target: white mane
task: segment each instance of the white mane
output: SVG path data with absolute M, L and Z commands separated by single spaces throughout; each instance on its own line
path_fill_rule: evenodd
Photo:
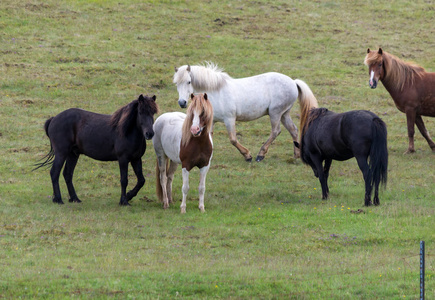
M 206 62 L 206 66 L 198 65 L 190 66 L 190 71 L 191 83 L 193 87 L 196 91 L 215 91 L 220 89 L 226 82 L 226 80 L 231 79 L 231 77 L 215 64 L 211 62 Z M 178 84 L 188 80 L 187 64 L 179 67 L 177 71 L 174 75 L 173 83 Z

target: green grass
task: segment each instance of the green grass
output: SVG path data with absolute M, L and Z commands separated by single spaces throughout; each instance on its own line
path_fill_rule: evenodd
M 348 1 L 99 1 L 20 1 L 2 0 L 0 8 L 0 299 L 34 298 L 197 299 L 415 299 L 419 297 L 419 241 L 426 240 L 426 297 L 435 297 L 434 265 L 435 191 L 434 156 L 424 139 L 416 132 L 416 154 L 402 155 L 407 148 L 406 120 L 381 84 L 376 90 L 369 89 L 367 69 L 363 64 L 367 48 L 379 47 L 404 59 L 414 61 L 435 72 L 433 29 L 435 12 L 427 1 L 360 2 Z M 49 142 L 43 130 L 44 120 L 72 106 L 102 113 L 110 113 L 142 94 L 157 95 L 161 113 L 180 110 L 172 77 L 175 66 L 200 63 L 212 60 L 234 77 L 243 77 L 269 71 L 280 72 L 307 82 L 321 105 L 338 112 L 366 108 L 380 115 L 388 127 L 389 168 L 387 189 L 381 191 L 379 207 L 363 208 L 364 184 L 355 160 L 333 162 L 330 177 L 330 200 L 322 201 L 319 183 L 309 167 L 294 159 L 290 136 L 284 129 L 262 163 L 246 163 L 229 141 L 223 124 L 216 124 L 214 134 L 214 154 L 205 197 L 206 214 L 198 211 L 198 171 L 192 172 L 186 214 L 181 216 L 178 201 L 164 212 L 155 194 L 155 156 L 151 142 L 143 159 L 146 184 L 129 207 L 119 207 L 119 170 L 116 162 L 99 162 L 81 156 L 75 174 L 75 185 L 82 204 L 54 205 L 51 201 L 52 190 L 48 170 L 30 171 L 35 163 L 49 151 Z M 269 133 L 269 119 L 263 118 L 254 122 L 236 124 L 240 142 L 256 154 Z M 174 183 L 174 199 L 181 199 L 181 173 L 178 169 Z M 434 135 L 434 118 L 424 118 L 427 128 Z M 297 103 L 290 114 L 298 123 L 299 107 Z M 67 196 L 66 186 L 61 178 L 61 190 L 65 200 Z M 136 180 L 131 169 L 130 184 Z M 365 213 L 350 213 L 362 208 Z

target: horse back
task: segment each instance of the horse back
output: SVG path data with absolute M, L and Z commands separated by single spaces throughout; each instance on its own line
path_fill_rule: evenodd
M 166 156 L 173 161 L 177 163 L 181 163 L 179 156 L 180 147 L 182 131 L 182 127 L 186 114 L 179 112 L 173 112 L 169 113 L 165 113 L 160 116 L 155 120 L 153 128 L 154 129 L 153 144 L 157 156 Z
M 83 154 L 95 159 L 105 161 L 118 160 L 114 151 L 115 141 L 115 134 L 113 129 L 110 125 L 110 115 L 99 114 L 87 111 L 81 109 L 71 108 L 60 113 L 51 120 L 48 129 L 48 134 L 56 152 L 66 152 L 73 151 L 77 154 Z
M 341 161 L 349 159 L 357 155 L 369 155 L 372 136 L 372 120 L 376 115 L 367 111 L 360 110 L 358 111 L 352 111 L 344 113 L 335 113 L 330 111 L 326 114 L 313 121 L 313 122 L 307 130 L 303 138 L 304 145 L 310 153 L 317 153 L 320 157 L 333 159 Z

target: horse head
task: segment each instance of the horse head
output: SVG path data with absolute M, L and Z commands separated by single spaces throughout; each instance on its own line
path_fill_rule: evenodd
M 186 108 L 188 103 L 189 97 L 194 91 L 193 87 L 191 83 L 192 80 L 191 75 L 191 69 L 190 65 L 184 66 L 179 67 L 181 68 L 175 68 L 174 81 L 175 82 L 177 86 L 177 90 L 179 94 L 179 98 L 178 103 L 181 108 Z
M 194 137 L 200 136 L 204 129 L 209 125 L 212 118 L 212 113 L 210 110 L 211 106 L 208 102 L 208 97 L 206 93 L 202 94 L 197 95 L 191 94 L 191 98 L 192 102 L 190 107 L 192 107 L 191 111 L 193 114 L 192 123 L 190 129 L 190 131 Z
M 137 122 L 138 126 L 142 129 L 143 134 L 146 140 L 151 140 L 154 135 L 153 125 L 154 121 L 154 114 L 157 114 L 158 108 L 156 102 L 156 97 L 155 95 L 151 97 L 145 96 L 141 94 L 138 99 L 137 116 Z
M 369 80 L 369 84 L 372 89 L 376 89 L 378 81 L 383 79 L 385 75 L 385 69 L 384 65 L 383 56 L 382 57 L 383 52 L 381 48 L 380 47 L 378 51 L 372 51 L 368 48 L 367 53 L 364 63 L 369 67 L 369 74 L 370 78 Z

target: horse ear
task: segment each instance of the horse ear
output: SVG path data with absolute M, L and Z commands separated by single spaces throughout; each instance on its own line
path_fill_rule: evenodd
M 138 98 L 139 101 L 144 101 L 144 97 L 143 94 L 140 94 L 140 96 Z
M 156 101 L 156 95 L 153 95 L 152 97 L 153 101 Z
M 190 65 L 188 65 L 186 70 L 189 72 L 191 71 Z
M 378 54 L 382 55 L 383 53 L 383 52 L 382 48 L 379 48 L 378 53 Z
M 367 51 L 367 53 L 370 53 L 370 48 L 368 48 Z
M 194 98 L 194 94 L 192 92 L 191 97 L 192 100 Z
M 174 68 L 176 74 L 178 72 L 178 68 L 176 66 Z
M 206 93 L 204 93 L 204 99 L 207 100 L 208 100 L 208 97 Z
M 296 148 L 300 149 L 300 144 L 296 141 L 294 141 L 294 144 Z

